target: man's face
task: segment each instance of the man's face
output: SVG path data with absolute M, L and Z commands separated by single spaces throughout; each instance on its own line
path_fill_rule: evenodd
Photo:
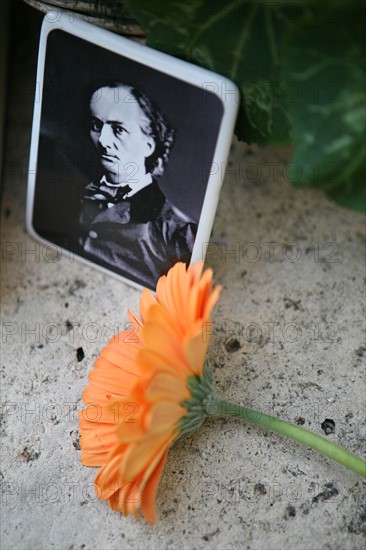
M 153 153 L 155 146 L 153 138 L 144 134 L 141 129 L 144 124 L 144 115 L 137 102 L 129 92 L 121 88 L 113 89 L 105 87 L 98 90 L 93 94 L 90 105 L 91 117 L 91 125 L 90 136 L 100 156 L 100 160 L 112 183 L 119 184 L 129 184 L 132 189 L 133 184 L 146 174 L 145 159 Z

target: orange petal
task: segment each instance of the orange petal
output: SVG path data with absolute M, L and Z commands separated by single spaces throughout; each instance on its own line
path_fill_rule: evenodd
M 141 510 L 146 520 L 152 524 L 156 522 L 156 517 L 154 504 L 157 491 L 159 483 L 163 468 L 165 464 L 168 452 L 168 449 L 162 457 L 159 462 L 153 473 L 148 480 L 143 491 L 141 503 Z
M 190 264 L 187 271 L 191 281 L 191 285 L 196 284 L 199 282 L 202 272 L 204 264 L 203 260 L 199 261 L 200 262 Z
M 126 450 L 126 445 L 120 444 L 113 449 L 106 457 L 106 462 L 96 475 L 95 481 L 96 493 L 101 500 L 104 500 L 108 498 L 114 493 L 121 488 L 121 463 Z
M 91 404 L 103 406 L 117 399 L 121 398 L 115 394 L 102 389 L 90 383 L 85 389 L 82 396 L 82 400 L 86 405 Z
M 128 317 L 130 324 L 136 326 L 134 327 L 138 329 L 141 328 L 143 323 L 142 322 L 133 311 L 129 310 L 128 313 Z
M 96 404 L 92 404 L 78 413 L 80 418 L 79 424 L 82 429 L 93 429 L 97 428 L 96 424 L 116 424 L 120 422 L 126 421 L 126 419 L 138 410 L 138 406 L 136 407 L 127 399 L 116 398 L 118 399 L 111 399 L 107 405 L 103 406 Z
M 146 386 L 146 397 L 151 402 L 168 401 L 172 401 L 179 404 L 190 397 L 190 393 L 186 386 L 177 377 L 167 373 L 157 373 Z
M 168 431 L 187 413 L 187 410 L 182 407 L 177 403 L 160 401 L 153 406 L 146 416 L 146 423 L 148 428 L 149 434 L 153 435 Z
M 184 347 L 185 354 L 190 365 L 194 375 L 200 375 L 203 371 L 204 364 L 207 351 L 208 343 L 207 341 L 205 342 L 203 337 L 202 330 L 198 330 L 195 335 L 186 340 Z
M 82 452 L 80 459 L 83 465 L 91 467 L 100 467 L 104 465 L 108 456 L 109 452 L 105 452 L 93 453 L 91 454 Z
M 144 424 L 140 423 L 134 424 L 120 424 L 117 428 L 117 433 L 119 442 L 124 443 L 132 443 L 140 441 L 144 436 L 148 435 L 144 426 Z
M 211 291 L 213 274 L 212 269 L 207 269 L 203 274 L 201 279 L 199 285 L 197 285 L 198 290 L 196 308 L 195 315 L 195 319 L 202 319 L 204 314 L 204 307 L 206 303 Z
M 119 396 L 126 396 L 131 390 L 136 383 L 137 379 L 136 377 L 111 364 L 110 368 L 95 368 L 89 373 L 88 378 L 94 385 L 107 392 L 113 391 L 113 393 Z
M 127 340 L 128 341 L 132 341 L 130 342 L 136 343 L 136 339 L 131 340 L 131 329 L 129 328 L 130 329 L 125 329 L 119 333 L 116 334 L 109 340 L 108 345 L 111 344 L 121 343 Z M 133 321 L 129 324 L 133 324 L 135 320 L 133 317 Z M 137 320 L 137 324 L 139 324 L 139 321 L 136 317 Z M 136 335 L 138 336 L 138 331 L 136 331 Z
M 166 294 L 169 305 L 168 311 L 174 319 L 176 323 L 180 326 L 184 329 L 185 323 L 184 324 L 185 319 L 186 299 L 188 287 L 187 283 L 186 268 L 184 263 L 177 263 L 169 273 L 166 284 Z
M 169 311 L 171 306 L 170 305 L 169 300 L 167 294 L 167 277 L 165 276 L 161 276 L 163 277 L 160 277 L 157 283 L 156 292 L 156 299 L 159 304 L 162 305 Z
M 81 431 L 80 444 L 84 452 L 91 453 L 108 452 L 119 443 L 115 425 L 105 424 L 101 424 L 94 430 L 86 429 Z
M 157 351 L 149 349 L 144 349 L 140 351 L 137 359 L 140 365 L 142 374 L 142 378 L 148 382 L 150 380 L 160 372 L 165 372 L 169 373 L 175 377 L 184 385 L 186 380 L 187 372 L 186 365 L 177 361 L 173 355 L 167 356 L 163 356 Z
M 143 323 L 145 322 L 146 315 L 148 311 L 151 306 L 156 304 L 158 302 L 157 301 L 152 294 L 148 289 L 144 288 L 142 291 L 140 302 L 140 313 Z
M 133 481 L 137 476 L 164 447 L 167 449 L 173 438 L 172 434 L 164 432 L 156 435 L 148 435 L 142 440 L 129 446 L 126 451 L 123 457 L 122 467 L 126 481 Z
M 124 515 L 128 515 L 128 513 L 132 513 L 136 519 L 137 517 L 137 511 L 140 505 L 141 499 L 141 491 L 140 487 L 141 483 L 140 479 L 137 479 L 136 481 L 124 483 L 123 487 L 119 492 L 118 499 L 118 503 L 119 507 Z
M 167 323 L 163 323 L 159 322 L 150 322 L 145 325 L 143 331 L 143 337 L 146 349 L 149 349 L 157 352 L 164 360 L 165 364 L 170 364 L 173 362 L 176 368 L 181 371 L 190 371 L 189 366 L 184 355 L 181 341 L 176 334 Z M 141 356 L 138 355 L 138 361 Z
M 99 360 L 97 359 L 95 366 L 97 368 L 104 365 L 110 369 L 110 364 L 119 368 L 132 376 L 139 376 L 140 374 L 138 367 L 136 364 L 136 356 L 141 347 L 142 346 L 130 345 L 123 345 L 120 343 L 115 344 L 108 344 L 102 351 Z M 102 359 L 109 362 L 107 364 L 100 360 Z
M 219 298 L 220 294 L 222 290 L 222 286 L 220 285 L 216 285 L 211 294 L 208 298 L 205 307 L 203 315 L 203 318 L 208 318 L 213 308 L 217 302 Z

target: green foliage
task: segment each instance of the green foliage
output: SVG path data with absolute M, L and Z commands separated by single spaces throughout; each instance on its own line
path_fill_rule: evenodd
M 241 91 L 242 99 L 236 129 L 239 139 L 260 144 L 276 144 L 295 143 L 294 156 L 291 164 L 290 177 L 294 185 L 320 187 L 339 203 L 358 210 L 365 209 L 365 186 L 364 182 L 366 158 L 365 135 L 366 108 L 365 103 L 366 79 L 364 30 L 362 25 L 366 14 L 364 3 L 356 0 L 229 0 L 225 1 L 205 0 L 168 0 L 127 0 L 127 6 L 146 33 L 148 45 L 222 74 L 235 81 Z
M 365 133 L 366 111 L 365 99 L 366 85 L 364 22 L 354 18 L 354 13 L 350 10 L 328 14 L 326 19 L 311 17 L 308 22 L 293 28 L 288 37 L 288 46 L 285 64 L 288 83 L 292 83 L 298 95 L 289 106 L 294 130 L 295 151 L 293 163 L 292 179 L 295 185 L 320 187 L 339 203 L 354 209 L 364 209 L 366 194 L 365 175 L 366 153 Z

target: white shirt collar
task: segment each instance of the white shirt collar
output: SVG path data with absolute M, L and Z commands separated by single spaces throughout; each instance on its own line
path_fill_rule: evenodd
M 152 177 L 150 173 L 143 176 L 138 182 L 133 184 L 133 189 L 125 194 L 123 198 L 130 198 L 138 192 L 152 183 Z M 124 187 L 129 183 L 125 182 L 117 184 L 110 183 L 107 179 L 104 174 L 99 182 L 113 188 Z

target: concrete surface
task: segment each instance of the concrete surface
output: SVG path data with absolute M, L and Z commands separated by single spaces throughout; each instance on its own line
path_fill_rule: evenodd
M 76 412 L 81 406 L 80 396 L 99 350 L 118 326 L 125 323 L 127 308 L 137 308 L 139 292 L 67 257 L 56 261 L 27 235 L 24 225 L 27 162 L 31 124 L 37 41 L 37 19 L 27 7 L 18 23 L 17 47 L 13 55 L 6 156 L 6 172 L 2 211 L 2 419 L 2 498 L 1 545 L 3 549 L 163 549 L 356 549 L 364 547 L 366 511 L 365 484 L 361 478 L 313 452 L 283 438 L 228 418 L 207 421 L 200 431 L 178 443 L 170 453 L 157 498 L 158 522 L 154 527 L 120 516 L 94 497 L 92 486 L 95 471 L 81 466 Z M 218 391 L 226 397 L 301 424 L 324 436 L 321 424 L 328 418 L 328 437 L 362 456 L 365 438 L 365 375 L 364 303 L 365 264 L 363 216 L 335 206 L 317 190 L 293 190 L 284 177 L 288 153 L 233 143 L 230 174 L 225 178 L 208 259 L 224 289 L 214 316 L 215 328 L 209 352 Z

